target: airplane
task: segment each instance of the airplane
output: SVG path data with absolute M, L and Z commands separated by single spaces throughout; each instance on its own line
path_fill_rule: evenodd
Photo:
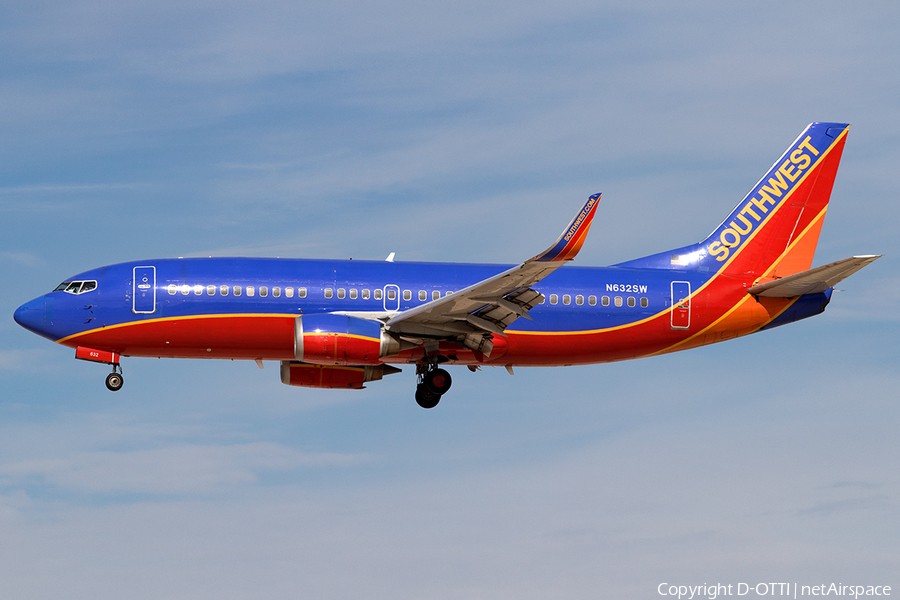
M 811 269 L 811 265 L 845 143 L 848 124 L 815 121 L 804 130 L 730 214 L 701 242 L 606 267 L 562 267 L 575 258 L 585 241 L 601 197 L 593 194 L 551 247 L 518 265 L 400 262 L 392 254 L 384 261 L 245 258 L 183 258 L 127 262 L 90 270 L 66 279 L 53 291 L 20 306 L 13 317 L 22 327 L 75 350 L 75 358 L 113 366 L 105 385 L 114 392 L 124 385 L 120 357 L 213 358 L 280 362 L 281 382 L 294 386 L 356 389 L 401 370 L 395 365 L 415 365 L 417 381 L 415 399 L 422 408 L 434 408 L 453 383 L 447 365 L 465 365 L 473 372 L 486 365 L 506 367 L 582 365 L 647 357 L 713 344 L 823 313 L 836 284 L 881 256 L 859 255 Z

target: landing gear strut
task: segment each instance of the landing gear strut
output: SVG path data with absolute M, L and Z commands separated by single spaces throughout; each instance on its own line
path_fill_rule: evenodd
M 117 391 L 121 389 L 124 383 L 121 366 L 117 363 L 113 363 L 113 371 L 106 378 L 106 387 L 111 391 Z
M 434 362 L 426 364 L 417 364 L 417 374 L 418 382 L 415 395 L 416 401 L 420 407 L 428 409 L 433 408 L 438 404 L 442 395 L 448 391 L 452 383 L 452 379 L 449 373 L 445 370 L 437 367 L 437 363 Z

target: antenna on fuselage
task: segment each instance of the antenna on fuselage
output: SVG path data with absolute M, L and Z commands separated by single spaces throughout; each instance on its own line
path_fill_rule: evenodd
M 394 262 L 395 252 L 391 252 L 387 257 L 385 260 L 387 262 Z

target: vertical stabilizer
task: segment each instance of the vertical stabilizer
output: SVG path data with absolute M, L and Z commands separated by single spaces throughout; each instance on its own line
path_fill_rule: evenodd
M 787 276 L 810 268 L 846 138 L 848 124 L 816 122 L 808 126 L 781 156 L 722 223 L 702 242 L 615 265 L 622 267 L 659 268 L 678 270 L 697 270 L 711 274 L 754 275 L 761 281 Z
M 707 253 L 709 270 L 734 274 L 753 274 L 770 280 L 810 269 L 846 138 L 848 124 L 816 122 L 807 127 L 727 218 L 700 246 Z

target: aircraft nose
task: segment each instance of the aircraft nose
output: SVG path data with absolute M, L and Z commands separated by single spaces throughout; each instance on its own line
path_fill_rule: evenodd
M 46 329 L 47 313 L 46 300 L 43 296 L 23 304 L 14 312 L 14 320 L 23 327 L 35 333 L 42 334 Z

